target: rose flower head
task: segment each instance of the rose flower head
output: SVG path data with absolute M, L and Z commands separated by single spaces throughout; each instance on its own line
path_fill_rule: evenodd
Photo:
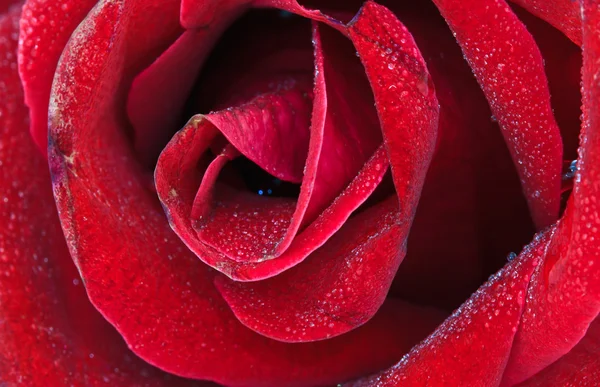
M 230 386 L 234 387 L 399 386 L 600 386 L 600 58 L 600 0 L 425 0 L 421 1 L 251 0 L 0 0 L 0 386 Z

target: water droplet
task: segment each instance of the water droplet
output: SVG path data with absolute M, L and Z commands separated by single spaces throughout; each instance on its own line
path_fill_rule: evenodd
M 563 172 L 562 179 L 565 180 L 572 179 L 577 171 L 577 160 L 572 160 L 574 161 L 571 161 L 566 172 L 564 174 Z

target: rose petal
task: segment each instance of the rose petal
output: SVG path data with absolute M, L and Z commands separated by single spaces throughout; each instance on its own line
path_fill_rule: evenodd
M 347 384 L 350 386 L 376 386 L 381 387 L 402 385 L 419 386 L 441 385 L 456 386 L 460 385 L 473 386 L 494 386 L 500 383 L 506 362 L 510 354 L 512 342 L 518 327 L 530 276 L 547 247 L 550 236 L 548 232 L 538 238 L 521 253 L 520 257 L 491 277 L 489 281 L 485 284 L 433 333 L 393 367 L 376 375 Z
M 590 326 L 586 334 L 583 338 L 572 350 L 555 362 L 534 376 L 519 385 L 519 387 L 573 386 L 584 387 L 593 387 L 600 384 L 600 320 L 596 319 Z
M 560 202 L 560 179 L 562 167 L 562 147 L 560 131 L 554 119 L 550 104 L 550 97 L 541 55 L 532 37 L 504 0 L 497 1 L 489 0 L 482 1 L 434 0 L 437 6 L 453 31 L 483 90 L 499 123 L 520 176 L 533 218 L 538 228 L 543 228 L 553 223 L 557 218 Z
M 419 204 L 409 236 L 407 255 L 399 269 L 391 289 L 393 295 L 421 305 L 434 305 L 450 311 L 461 305 L 489 276 L 504 265 L 509 252 L 518 251 L 529 242 L 534 231 L 517 173 L 496 122 L 492 120 L 488 104 L 448 26 L 433 3 L 401 3 L 394 3 L 392 11 L 402 19 L 413 36 L 427 63 L 440 105 L 440 120 L 436 150 L 419 200 Z
M 189 95 L 199 71 L 207 56 L 219 37 L 237 14 L 233 13 L 229 14 L 223 13 L 209 28 L 185 31 L 170 47 L 145 70 L 136 77 L 131 87 L 127 101 L 127 111 L 135 132 L 135 142 L 136 150 L 145 164 L 153 167 L 160 152 L 170 137 L 179 122 L 184 105 Z
M 0 16 L 0 136 L 0 189 L 2 196 L 0 203 L 0 223 L 3 227 L 0 242 L 0 336 L 0 374 L 4 385 L 49 386 L 85 386 L 100 385 L 145 386 L 208 386 L 208 383 L 194 383 L 160 372 L 139 359 L 129 350 L 119 335 L 90 304 L 75 267 L 68 252 L 53 201 L 46 161 L 33 143 L 28 131 L 28 113 L 16 68 L 17 38 L 19 27 L 20 7 L 14 6 L 7 15 Z
M 579 1 L 569 0 L 510 0 L 523 7 L 533 14 L 549 23 L 561 31 L 576 44 L 581 46 L 581 18 L 579 5 Z
M 515 11 L 520 20 L 525 24 L 528 30 L 534 37 L 544 59 L 545 71 L 548 78 L 553 109 L 556 120 L 560 128 L 564 147 L 564 160 L 573 160 L 577 158 L 577 149 L 579 145 L 579 134 L 581 126 L 581 89 L 580 85 L 581 79 L 582 55 L 581 48 L 568 39 L 562 32 L 525 10 L 515 6 Z M 579 26 L 579 36 L 582 30 Z
M 256 7 L 275 8 L 283 10 L 317 21 L 324 22 L 332 27 L 342 31 L 344 30 L 343 25 L 338 21 L 324 14 L 318 10 L 310 10 L 302 6 L 295 0 L 197 0 L 181 0 L 181 23 L 186 29 L 199 28 L 212 22 L 213 19 L 216 14 L 237 7 L 242 8 L 246 8 L 250 6 Z
M 388 9 L 370 1 L 361 8 L 359 13 L 348 25 L 349 35 L 362 61 L 373 90 L 385 143 L 391 165 L 392 175 L 399 202 L 400 215 L 399 224 L 411 223 L 415 212 L 427 170 L 433 154 L 437 133 L 439 114 L 439 107 L 434 88 L 424 61 L 412 37 L 408 31 Z M 384 24 L 374 23 L 379 17 Z
M 232 12 L 243 12 L 253 0 L 181 0 L 180 19 L 181 25 L 188 30 L 197 29 L 212 25 L 215 20 L 220 18 L 222 14 L 226 14 Z
M 590 324 L 600 312 L 600 235 L 597 228 L 600 223 L 600 211 L 596 200 L 600 190 L 600 124 L 596 107 L 600 96 L 600 85 L 598 81 L 600 42 L 597 29 L 600 24 L 600 11 L 596 2 L 586 1 L 583 6 L 585 19 L 583 33 L 584 60 L 583 71 L 583 121 L 577 173 L 571 198 L 543 266 L 534 275 L 528 294 L 529 305 L 522 318 L 522 328 L 517 336 L 503 382 L 504 385 L 510 385 L 526 379 L 571 350 L 584 335 Z M 534 347 L 536 354 L 531 354 Z
M 294 83 L 286 87 L 283 84 L 280 90 L 260 95 L 247 103 L 214 113 L 205 116 L 205 119 L 212 123 L 240 153 L 247 157 L 270 174 L 282 180 L 297 183 L 302 181 L 304 165 L 308 153 L 310 120 L 312 100 L 309 96 L 310 89 L 306 90 L 304 85 Z
M 31 120 L 30 131 L 35 143 L 43 154 L 47 155 L 48 107 L 51 87 L 59 57 L 69 38 L 79 23 L 97 2 L 97 0 L 58 0 L 50 2 L 43 0 L 26 0 L 23 9 L 23 14 L 21 19 L 18 56 L 19 70 L 25 92 L 25 102 L 29 108 Z
M 56 201 L 70 250 L 85 282 L 89 297 L 97 308 L 120 332 L 134 352 L 152 364 L 178 375 L 213 380 L 229 385 L 282 386 L 330 385 L 383 367 L 405 351 L 423 332 L 400 332 L 395 328 L 404 316 L 385 313 L 374 317 L 369 323 L 341 338 L 318 343 L 286 344 L 260 336 L 239 323 L 213 287 L 212 280 L 216 274 L 185 249 L 178 237 L 171 232 L 155 199 L 146 189 L 140 176 L 142 172 L 119 125 L 121 115 L 113 109 L 121 74 L 134 54 L 125 55 L 131 26 L 144 17 L 145 7 L 137 7 L 135 2 L 102 2 L 85 21 L 66 48 L 58 67 L 57 80 L 52 94 L 50 160 Z
M 28 0 L 25 4 L 20 33 L 19 62 L 19 71 L 24 85 L 26 102 L 31 111 L 32 122 L 30 129 L 35 142 L 45 155 L 47 151 L 47 115 L 50 92 L 57 63 L 64 47 L 75 29 L 98 0 L 75 1 L 69 0 L 54 1 L 50 4 L 42 0 Z M 127 76 L 131 78 L 151 63 L 181 32 L 177 17 L 180 0 L 151 1 L 146 6 L 154 12 L 154 17 L 131 27 L 131 33 L 136 35 L 138 39 L 131 49 L 133 56 Z M 54 33 L 46 33 L 49 29 Z M 121 104 L 125 106 L 124 98 Z

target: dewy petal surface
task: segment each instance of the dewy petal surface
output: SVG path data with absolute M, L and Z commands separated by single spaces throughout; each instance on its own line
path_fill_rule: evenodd
M 582 387 L 594 387 L 600 385 L 600 320 L 596 319 L 590 326 L 584 338 L 570 351 L 555 362 L 524 382 L 517 385 L 521 387 L 571 386 Z
M 391 289 L 391 295 L 419 304 L 439 306 L 451 311 L 459 306 L 493 273 L 505 264 L 507 253 L 517 251 L 529 242 L 534 231 L 517 173 L 497 124 L 493 119 L 487 101 L 450 30 L 433 3 L 424 3 L 417 7 L 412 3 L 394 3 L 393 12 L 401 18 L 413 36 L 427 63 L 440 105 L 440 120 L 436 150 L 428 172 L 408 241 L 407 255 L 400 266 Z
M 431 335 L 391 368 L 374 376 L 347 384 L 354 387 L 368 386 L 387 387 L 404 385 L 415 386 L 451 386 L 466 385 L 476 387 L 484 387 L 497 386 L 500 382 L 507 361 L 510 354 L 512 342 L 519 325 L 520 317 L 524 307 L 525 297 L 531 274 L 539 261 L 539 256 L 543 255 L 550 238 L 548 234 L 540 237 L 524 250 L 519 257 L 496 274 L 485 284 Z
M 483 90 L 498 121 L 518 171 L 533 219 L 540 230 L 557 220 L 560 202 L 560 180 L 562 165 L 562 145 L 560 131 L 555 121 L 550 104 L 550 95 L 543 65 L 543 59 L 533 38 L 504 0 L 434 0 L 456 37 Z
M 14 6 L 8 13 L 0 16 L 0 198 L 0 223 L 2 230 L 0 237 L 0 330 L 0 374 L 3 385 L 46 386 L 61 386 L 66 385 L 80 387 L 105 385 L 151 387 L 172 386 L 208 386 L 208 383 L 186 381 L 159 371 L 139 359 L 131 352 L 118 334 L 90 304 L 78 273 L 69 254 L 55 208 L 46 161 L 33 142 L 28 130 L 29 118 L 17 70 L 16 61 L 20 6 Z
M 119 88 L 123 73 L 142 57 L 131 42 L 147 10 L 146 2 L 123 2 L 106 1 L 99 4 L 81 25 L 66 48 L 59 65 L 51 100 L 49 157 L 55 197 L 69 248 L 94 305 L 123 336 L 134 352 L 152 364 L 177 375 L 217 381 L 226 385 L 289 386 L 331 385 L 384 367 L 407 350 L 423 333 L 421 326 L 414 332 L 397 330 L 398 322 L 406 316 L 392 313 L 377 315 L 366 324 L 343 337 L 315 343 L 286 344 L 263 337 L 240 324 L 215 289 L 212 281 L 218 274 L 198 260 L 169 228 L 159 203 L 143 182 L 143 169 L 135 159 L 119 119 L 123 116 L 112 108 L 120 97 Z
M 509 385 L 526 379 L 571 350 L 584 335 L 590 324 L 600 312 L 600 210 L 597 201 L 600 191 L 600 119 L 597 108 L 600 97 L 599 67 L 600 49 L 600 4 L 596 1 L 586 1 L 582 3 L 584 17 L 583 30 L 583 118 L 577 171 L 572 195 L 564 215 L 557 229 L 543 266 L 534 274 L 528 294 L 529 305 L 522 318 L 522 328 L 517 337 L 502 385 Z M 532 352 L 532 348 L 536 348 L 536 356 Z
M 19 70 L 25 93 L 25 101 L 30 111 L 31 122 L 30 127 L 31 135 L 43 154 L 47 155 L 48 117 L 48 107 L 50 92 L 55 70 L 61 53 L 71 35 L 79 23 L 97 2 L 97 0 L 58 0 L 54 1 L 36 0 L 27 0 L 24 4 L 20 27 L 18 58 Z
M 581 14 L 579 4 L 581 0 L 510 0 L 523 7 L 533 14 L 549 23 L 561 31 L 576 44 L 581 46 Z

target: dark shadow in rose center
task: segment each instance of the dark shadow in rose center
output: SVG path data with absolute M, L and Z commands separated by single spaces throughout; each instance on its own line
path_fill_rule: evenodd
M 300 192 L 300 184 L 295 184 L 281 180 L 268 173 L 244 156 L 241 156 L 230 162 L 231 166 L 230 172 L 238 173 L 245 186 L 244 188 L 249 191 L 255 193 L 260 196 L 271 197 L 286 197 L 297 198 Z

